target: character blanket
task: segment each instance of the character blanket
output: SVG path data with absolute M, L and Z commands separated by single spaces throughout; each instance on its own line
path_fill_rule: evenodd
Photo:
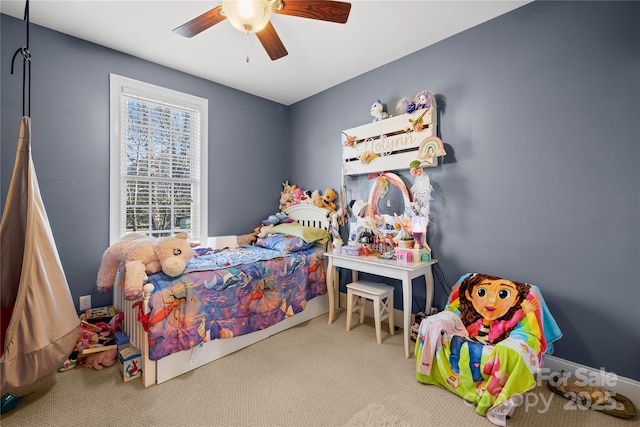
M 416 376 L 419 382 L 440 385 L 475 405 L 478 413 L 486 416 L 493 424 L 504 425 L 504 415 L 513 407 L 513 399 L 537 386 L 535 376 L 543 368 L 543 355 L 552 353 L 552 343 L 561 337 L 561 333 L 539 290 L 536 286 L 482 274 L 465 274 L 454 287 L 444 311 L 436 315 L 427 317 L 421 323 L 415 350 L 416 358 Z

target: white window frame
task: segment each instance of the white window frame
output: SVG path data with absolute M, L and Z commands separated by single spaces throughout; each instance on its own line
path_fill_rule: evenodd
M 191 109 L 200 113 L 200 140 L 193 145 L 199 146 L 200 171 L 198 184 L 200 191 L 194 197 L 194 204 L 191 218 L 197 223 L 193 228 L 195 234 L 190 236 L 191 242 L 206 242 L 208 231 L 208 189 L 207 182 L 208 158 L 207 154 L 208 138 L 208 99 L 198 97 L 135 80 L 114 74 L 110 74 L 110 190 L 109 235 L 110 245 L 119 240 L 127 231 L 122 227 L 125 222 L 125 195 L 122 191 L 123 185 L 122 167 L 121 120 L 121 94 L 136 96 L 159 102 Z

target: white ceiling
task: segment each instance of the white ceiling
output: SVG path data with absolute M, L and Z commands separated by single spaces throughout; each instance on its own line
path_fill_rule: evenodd
M 30 0 L 30 22 L 64 33 L 283 104 L 289 105 L 519 7 L 531 1 L 500 0 L 496 1 L 428 0 L 397 1 L 389 0 L 353 0 L 349 20 L 345 25 L 273 14 L 271 21 L 289 53 L 282 59 L 271 61 L 254 35 L 246 36 L 224 21 L 190 39 L 174 34 L 172 29 L 220 4 L 222 0 L 202 0 L 190 1 L 168 0 Z M 26 0 L 0 0 L 0 12 L 23 20 Z M 244 60 L 249 55 L 249 64 Z

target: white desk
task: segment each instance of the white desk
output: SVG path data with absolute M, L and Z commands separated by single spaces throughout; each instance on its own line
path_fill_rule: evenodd
M 352 256 L 339 253 L 326 252 L 325 255 L 328 259 L 327 284 L 330 305 L 329 310 L 329 325 L 333 322 L 336 298 L 339 294 L 339 278 L 336 268 L 340 267 L 352 270 L 352 281 L 358 281 L 358 272 L 363 272 L 385 277 L 402 280 L 403 304 L 403 323 L 405 350 L 405 357 L 410 358 L 411 354 L 410 338 L 412 297 L 412 279 L 424 275 L 426 284 L 426 302 L 425 309 L 428 310 L 432 303 L 434 286 L 431 266 L 437 262 L 434 258 L 429 262 L 412 262 L 405 265 L 398 264 L 396 260 L 387 260 L 381 259 L 376 256 Z

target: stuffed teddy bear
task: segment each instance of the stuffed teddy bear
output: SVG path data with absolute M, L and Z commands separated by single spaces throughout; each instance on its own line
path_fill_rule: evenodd
M 92 368 L 96 370 L 100 370 L 104 367 L 110 367 L 115 363 L 117 355 L 117 348 L 112 348 L 101 352 L 93 353 L 87 356 L 84 362 L 85 366 Z
M 102 293 L 109 292 L 113 287 L 118 268 L 122 262 L 125 268 L 124 291 L 124 299 L 133 300 L 139 298 L 142 294 L 143 287 L 148 278 L 146 275 L 162 271 L 167 275 L 173 277 L 179 276 L 184 271 L 187 261 L 193 257 L 193 250 L 187 239 L 187 233 L 181 233 L 175 236 L 159 238 L 150 237 L 139 233 L 132 233 L 124 236 L 117 242 L 110 246 L 103 255 L 97 278 L 97 289 Z
M 335 191 L 331 188 L 326 188 L 322 197 L 322 207 L 332 212 L 335 212 L 337 208 L 335 201 L 337 199 L 337 195 Z

